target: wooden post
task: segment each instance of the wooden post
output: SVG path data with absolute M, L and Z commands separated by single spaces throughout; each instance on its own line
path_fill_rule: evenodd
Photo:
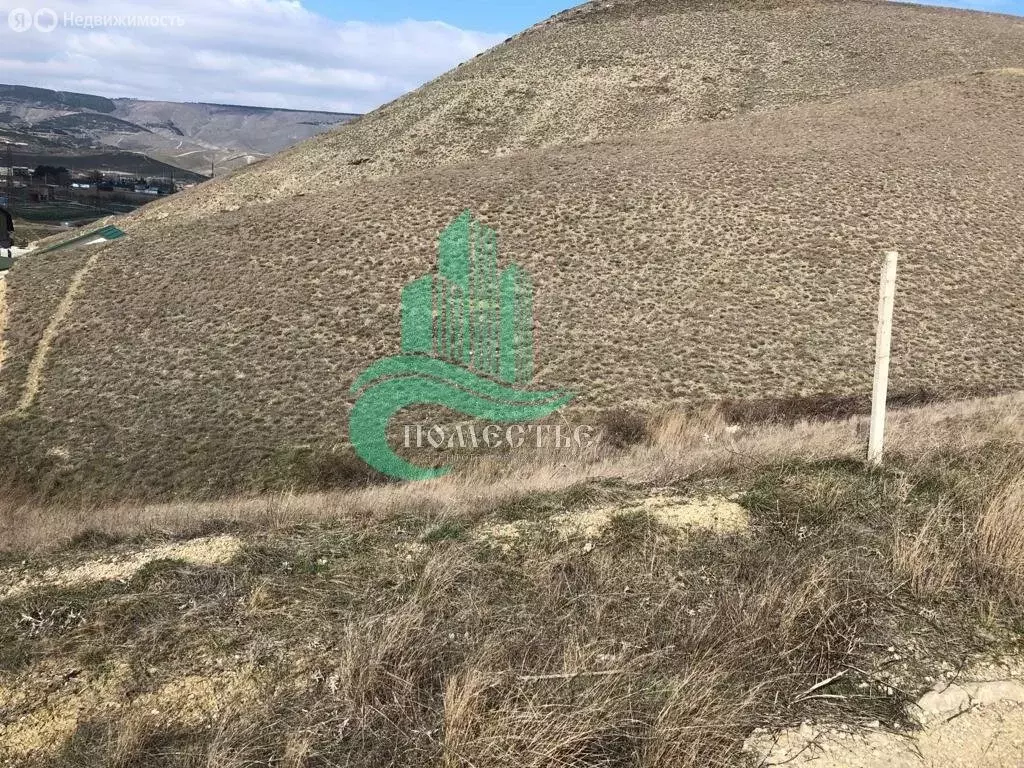
M 881 463 L 883 452 L 892 328 L 892 323 L 898 255 L 897 251 L 888 251 L 882 268 L 876 336 L 876 348 L 868 456 L 869 464 L 876 466 Z

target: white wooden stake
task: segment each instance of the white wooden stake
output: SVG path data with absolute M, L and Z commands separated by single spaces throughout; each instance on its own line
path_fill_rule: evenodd
M 882 268 L 876 336 L 876 350 L 868 456 L 869 463 L 876 466 L 881 463 L 883 452 L 892 327 L 892 323 L 898 255 L 897 251 L 890 251 L 885 254 L 885 262 Z

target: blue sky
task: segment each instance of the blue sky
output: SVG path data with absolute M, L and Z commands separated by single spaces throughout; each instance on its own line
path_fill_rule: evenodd
M 578 4 L 572 0 L 514 0 L 507 2 L 499 0 L 383 0 L 376 2 L 370 0 L 303 0 L 303 6 L 335 20 L 352 19 L 371 22 L 393 22 L 411 18 L 423 21 L 443 21 L 457 27 L 491 33 L 512 34 L 554 14 Z
M 931 2 L 927 0 L 918 0 L 921 4 L 953 7 L 1024 16 L 1024 0 L 963 0 L 959 2 Z
M 179 101 L 197 101 L 340 112 L 366 112 L 419 86 L 517 32 L 579 2 L 575 0 L 172 0 L 0 0 L 0 82 L 118 97 Z M 1024 15 L 1024 0 L 951 0 L 961 7 Z M 25 9 L 31 14 L 32 23 L 19 25 Z M 40 12 L 53 23 L 41 25 Z
M 371 22 L 392 22 L 410 18 L 425 21 L 439 20 L 461 28 L 493 33 L 514 33 L 530 25 L 577 4 L 577 0 L 513 0 L 509 3 L 498 0 L 382 0 L 303 0 L 303 5 L 329 18 L 339 20 L 354 19 Z M 1024 16 L 1024 0 L 962 0 L 958 2 L 922 2 L 926 4 L 965 8 L 1020 15 Z

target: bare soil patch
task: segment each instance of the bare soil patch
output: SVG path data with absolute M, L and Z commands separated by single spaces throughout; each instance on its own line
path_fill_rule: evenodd
M 748 528 L 749 515 L 737 501 L 719 497 L 694 498 L 656 493 L 632 501 L 560 514 L 538 521 L 523 520 L 509 523 L 487 525 L 473 532 L 481 538 L 508 546 L 532 530 L 540 528 L 552 531 L 567 540 L 581 537 L 592 546 L 616 519 L 637 515 L 642 515 L 665 527 L 679 532 L 708 531 L 719 533 L 742 532 Z
M 159 560 L 178 560 L 195 565 L 209 565 L 227 563 L 239 552 L 240 541 L 233 536 L 215 536 L 161 545 L 138 551 L 91 560 L 68 567 L 53 567 L 36 574 L 24 574 L 15 569 L 0 570 L 0 600 L 14 599 L 34 589 L 53 587 L 73 587 L 96 582 L 114 580 L 127 580 L 149 563 Z
M 857 728 L 816 727 L 808 724 L 774 735 L 760 734 L 749 743 L 750 750 L 758 756 L 760 766 L 813 766 L 817 768 L 1016 768 L 1024 764 L 1024 665 L 1008 661 L 1001 665 L 974 671 L 956 679 L 940 681 L 911 708 L 919 726 L 917 730 L 898 732 L 884 730 L 876 725 Z

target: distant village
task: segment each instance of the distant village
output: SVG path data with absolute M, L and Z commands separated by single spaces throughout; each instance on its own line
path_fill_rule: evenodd
M 145 177 L 130 173 L 98 170 L 75 171 L 62 166 L 39 165 L 33 168 L 22 166 L 0 167 L 0 202 L 22 218 L 43 222 L 70 222 L 89 220 L 112 214 L 128 213 L 157 197 L 168 195 L 192 187 L 194 183 L 179 183 L 172 177 Z
M 154 196 L 169 194 L 194 186 L 194 184 L 179 184 L 171 177 L 143 177 L 124 172 L 95 170 L 76 172 L 61 166 L 40 165 L 34 168 L 16 166 L 12 168 L 0 167 L 0 179 L 12 175 L 11 188 L 29 190 L 29 195 L 41 199 L 53 196 L 58 189 L 93 190 L 103 192 L 121 191 Z

